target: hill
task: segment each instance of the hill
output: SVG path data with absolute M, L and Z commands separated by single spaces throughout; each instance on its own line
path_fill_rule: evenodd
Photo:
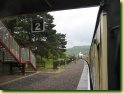
M 67 56 L 70 55 L 74 55 L 75 54 L 76 55 L 80 52 L 84 54 L 85 53 L 89 52 L 90 48 L 90 46 L 86 45 L 88 46 L 75 46 L 71 48 L 68 48 L 66 52 Z

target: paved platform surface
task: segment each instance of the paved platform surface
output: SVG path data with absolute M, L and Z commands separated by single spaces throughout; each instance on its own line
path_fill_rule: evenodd
M 77 63 L 74 63 L 67 66 L 64 71 L 61 71 L 57 73 L 56 71 L 56 73 L 51 71 L 38 72 L 29 76 L 19 79 L 15 80 L 16 81 L 11 81 L 11 82 L 0 85 L 0 89 L 3 90 L 77 90 L 77 87 L 83 70 L 84 65 L 83 60 L 78 60 Z
M 0 85 L 1 85 L 12 82 L 16 80 L 24 78 L 30 76 L 34 75 L 38 73 L 59 73 L 65 70 L 63 69 L 59 70 L 47 69 L 42 69 L 42 71 L 36 71 L 38 72 L 32 71 L 26 71 L 25 75 L 21 75 L 23 74 L 20 72 L 12 74 L 7 73 L 3 74 L 1 72 L 0 77 L 1 77 L 0 80 Z
M 90 90 L 90 82 L 89 73 L 89 69 L 86 61 L 82 61 L 84 62 L 84 66 L 81 77 L 79 83 L 77 87 L 77 90 Z

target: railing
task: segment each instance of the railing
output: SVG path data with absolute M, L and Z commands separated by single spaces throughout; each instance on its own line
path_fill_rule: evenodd
M 36 60 L 36 59 L 32 52 L 29 50 L 30 52 L 30 60 L 33 66 L 36 67 L 36 62 L 35 64 Z
M 15 40 L 11 34 L 8 30 L 3 24 L 0 20 L 0 42 L 5 48 L 13 57 L 18 63 L 31 63 L 34 68 L 36 68 L 36 63 L 35 65 L 36 62 L 34 54 L 27 48 L 21 48 Z
M 25 48 L 21 48 L 21 59 L 22 63 L 26 63 L 25 62 L 30 60 L 29 57 L 29 49 Z
M 36 66 L 36 60 L 34 55 L 31 50 L 30 50 L 27 48 L 21 48 L 21 59 L 22 63 L 25 63 L 26 61 L 30 61 L 35 68 Z

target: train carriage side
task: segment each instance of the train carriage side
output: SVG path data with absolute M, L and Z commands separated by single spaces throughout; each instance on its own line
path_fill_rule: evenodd
M 90 75 L 92 80 L 90 81 L 92 81 L 93 89 L 96 90 L 108 90 L 108 78 L 107 63 L 107 13 L 104 11 L 99 10 L 96 26 L 96 27 L 92 41 L 89 54 L 89 63 L 91 75 Z

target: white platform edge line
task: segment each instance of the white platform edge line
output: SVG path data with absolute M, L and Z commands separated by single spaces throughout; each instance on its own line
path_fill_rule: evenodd
M 89 71 L 89 67 L 87 67 L 88 71 L 88 90 L 92 90 L 90 88 L 90 78 Z
M 88 66 L 85 60 L 84 63 L 84 68 L 81 75 L 77 88 L 77 90 L 84 90 L 80 88 L 82 87 L 79 86 L 82 86 L 83 88 L 83 85 L 81 85 L 81 82 L 80 84 L 82 77 L 84 77 L 84 72 L 88 71 L 87 72 L 87 81 L 88 79 L 87 85 L 88 89 L 86 90 L 90 90 L 90 83 L 89 70 Z M 86 76 L 86 75 L 85 74 L 85 76 Z

